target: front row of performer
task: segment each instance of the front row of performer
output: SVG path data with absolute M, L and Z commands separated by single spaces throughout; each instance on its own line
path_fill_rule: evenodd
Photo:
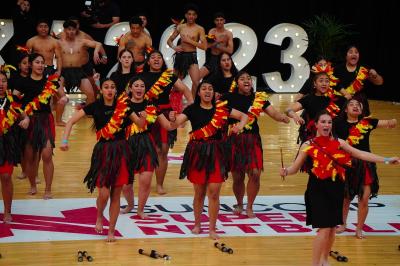
M 174 130 L 186 121 L 190 121 L 192 128 L 180 172 L 180 178 L 188 177 L 194 188 L 194 208 L 195 223 L 192 232 L 198 235 L 203 229 L 200 222 L 206 192 L 209 200 L 209 234 L 212 239 L 217 239 L 216 222 L 219 209 L 219 194 L 221 186 L 230 170 L 234 179 L 234 191 L 237 201 L 235 213 L 240 214 L 243 209 L 243 199 L 245 191 L 244 178 L 246 172 L 249 177 L 247 187 L 248 201 L 246 212 L 249 217 L 255 217 L 252 206 L 260 186 L 260 174 L 263 169 L 262 147 L 257 118 L 263 110 L 275 120 L 288 123 L 289 118 L 275 110 L 269 103 L 265 92 L 253 92 L 251 77 L 248 73 L 240 71 L 235 79 L 237 85 L 235 92 L 224 95 L 215 103 L 214 85 L 204 80 L 199 86 L 194 103 L 188 106 L 181 114 L 171 111 L 167 116 L 151 102 L 144 100 L 146 92 L 145 83 L 140 77 L 135 77 L 129 81 L 129 93 L 123 93 L 118 96 L 115 82 L 109 79 L 101 84 L 101 97 L 77 112 L 67 123 L 60 149 L 69 150 L 68 140 L 73 124 L 86 115 L 93 117 L 98 141 L 93 150 L 90 169 L 84 180 L 91 191 L 98 187 L 96 232 L 103 233 L 103 212 L 110 197 L 110 220 L 107 241 L 115 241 L 114 232 L 120 209 L 120 195 L 122 190 L 128 200 L 132 195 L 133 176 L 139 173 L 139 197 L 138 216 L 145 218 L 144 207 L 150 191 L 152 173 L 158 164 L 155 143 L 150 133 L 152 124 L 157 120 L 166 130 Z M 354 148 L 349 141 L 356 139 L 342 135 L 347 141 L 332 136 L 332 117 L 326 110 L 317 112 L 314 121 L 315 135 L 303 144 L 293 165 L 281 169 L 282 176 L 296 173 L 304 163 L 310 176 L 306 194 L 307 223 L 319 229 L 314 242 L 313 261 L 318 265 L 325 264 L 334 240 L 336 226 L 343 225 L 343 205 L 348 177 L 348 171 L 359 171 L 352 168 L 352 157 L 355 165 L 381 162 L 393 164 L 400 163 L 400 159 L 396 157 L 386 158 L 364 151 Z M 54 128 L 50 111 L 46 108 L 52 95 L 57 94 L 57 79 L 51 75 L 40 89 L 32 92 L 24 91 L 24 97 L 29 96 L 22 104 L 15 100 L 7 88 L 7 77 L 0 73 L 0 126 L 0 171 L 4 204 L 4 222 L 11 222 L 12 183 L 11 178 L 13 167 L 19 160 L 19 133 L 14 133 L 19 126 L 26 128 L 31 149 L 38 150 L 44 160 L 46 148 L 54 145 L 54 132 L 45 130 Z M 379 121 L 367 119 L 358 120 L 361 106 L 357 101 L 353 100 L 348 103 L 346 110 L 350 126 L 356 122 L 369 129 L 379 126 L 394 127 L 396 120 Z M 358 187 L 374 183 L 374 172 L 370 170 L 367 179 L 357 183 Z M 33 139 L 36 131 L 45 129 L 38 139 Z M 33 181 L 36 168 L 27 172 Z M 369 195 L 377 192 L 372 185 L 370 191 L 363 192 Z M 316 78 L 314 84 L 319 91 L 322 87 Z M 52 165 L 44 166 L 52 176 Z M 350 189 L 349 199 L 356 194 Z M 32 89 L 40 86 L 32 84 Z M 35 187 L 32 181 L 32 194 Z M 45 172 L 46 181 L 50 181 Z M 372 165 L 366 169 L 374 169 Z M 32 145 L 38 142 L 42 145 Z

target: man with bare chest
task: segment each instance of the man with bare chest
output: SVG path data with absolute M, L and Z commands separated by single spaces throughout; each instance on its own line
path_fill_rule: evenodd
M 225 23 L 225 17 L 223 13 L 217 12 L 214 16 L 214 22 L 216 27 L 211 29 L 208 34 L 208 47 L 210 51 L 207 57 L 206 62 L 200 70 L 200 77 L 202 78 L 210 74 L 214 73 L 218 68 L 220 63 L 219 60 L 219 55 L 223 53 L 227 53 L 231 55 L 233 52 L 233 34 L 228 30 L 224 27 Z
M 27 41 L 26 45 L 30 50 L 32 52 L 39 53 L 44 57 L 45 61 L 46 68 L 44 74 L 45 76 L 50 75 L 56 73 L 60 75 L 62 68 L 61 51 L 60 46 L 57 40 L 49 35 L 49 22 L 45 20 L 41 19 L 36 24 L 37 35 L 31 38 Z M 56 60 L 56 64 L 57 70 L 53 63 L 54 57 Z
M 145 60 L 145 56 L 146 48 L 152 47 L 152 41 L 149 35 L 144 32 L 143 23 L 142 18 L 135 16 L 130 21 L 130 31 L 123 36 L 120 41 L 118 50 L 118 54 L 124 49 L 128 49 L 133 53 L 134 57 L 134 63 L 135 67 L 139 67 L 143 66 Z
M 64 78 L 65 86 L 68 92 L 75 87 L 79 87 L 80 89 L 87 97 L 86 102 L 88 104 L 95 101 L 95 97 L 94 92 L 89 80 L 82 68 L 82 62 L 81 57 L 86 55 L 88 48 L 94 48 L 94 54 L 93 59 L 96 64 L 101 62 L 100 56 L 101 43 L 87 39 L 81 38 L 76 38 L 77 28 L 77 24 L 71 20 L 67 20 L 63 25 L 65 34 L 65 38 L 59 40 L 61 49 L 63 69 L 61 75 Z
M 178 76 L 182 79 L 189 73 L 192 81 L 192 92 L 193 98 L 196 94 L 196 92 L 200 79 L 200 74 L 198 65 L 196 47 L 206 51 L 207 46 L 204 28 L 197 24 L 196 25 L 197 13 L 197 7 L 191 4 L 186 6 L 185 13 L 186 23 L 179 24 L 169 38 L 167 44 L 176 52 L 175 54 L 174 69 Z M 173 42 L 179 34 L 181 41 L 179 45 L 175 46 Z

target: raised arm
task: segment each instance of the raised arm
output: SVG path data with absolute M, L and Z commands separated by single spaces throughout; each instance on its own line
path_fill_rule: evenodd
M 182 81 L 183 80 L 178 79 L 177 80 L 174 85 L 174 88 L 175 90 L 180 92 L 183 93 L 183 94 L 186 99 L 189 105 L 193 103 L 193 98 L 192 94 L 190 90 Z
M 178 25 L 173 32 L 169 38 L 168 37 L 167 43 L 170 48 L 177 52 L 181 52 L 182 50 L 180 46 L 178 45 L 179 46 L 174 46 L 173 42 L 179 34 L 179 30 L 181 25 Z
M 288 167 L 281 168 L 280 173 L 280 175 L 284 177 L 288 175 L 292 175 L 298 172 L 301 167 L 304 163 L 307 157 L 306 151 L 305 153 L 304 150 L 308 145 L 307 143 L 303 143 L 303 144 L 300 148 L 300 150 L 293 164 Z
M 68 141 L 72 128 L 73 125 L 86 115 L 82 108 L 74 114 L 68 121 L 66 124 L 62 139 L 62 142 L 60 148 L 63 151 L 67 151 L 69 147 L 68 145 Z
M 351 146 L 345 141 L 341 139 L 339 139 L 340 144 L 341 148 L 347 152 L 353 157 L 360 159 L 364 161 L 379 163 L 394 164 L 398 164 L 400 163 L 400 159 L 397 157 L 390 157 L 388 158 L 368 152 L 362 151 L 355 148 Z
M 267 113 L 270 117 L 276 121 L 280 122 L 289 123 L 290 121 L 289 117 L 284 114 L 283 114 L 279 112 L 271 105 L 269 105 L 265 110 L 264 108 L 265 113 Z
M 384 81 L 382 76 L 378 74 L 376 70 L 374 69 L 370 69 L 369 72 L 368 78 L 370 81 L 371 82 L 375 85 L 382 85 Z

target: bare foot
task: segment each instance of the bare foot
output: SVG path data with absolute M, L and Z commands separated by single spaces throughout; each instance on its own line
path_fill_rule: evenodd
M 37 194 L 37 188 L 35 187 L 31 187 L 29 191 L 28 190 L 28 195 L 33 195 Z
M 51 192 L 52 191 L 45 191 L 43 198 L 44 200 L 48 200 L 53 198 L 53 196 Z
M 250 218 L 256 218 L 256 216 L 253 211 L 252 209 L 246 209 L 246 213 L 249 219 Z
M 346 224 L 342 224 L 344 225 L 339 225 L 336 229 L 336 234 L 339 234 L 343 233 L 346 229 Z
M 202 230 L 201 229 L 200 225 L 197 226 L 197 224 L 192 230 L 191 232 L 194 234 L 198 235 L 199 234 L 200 234 Z
M 6 224 L 10 224 L 12 221 L 12 217 L 10 213 L 4 213 L 3 220 L 4 223 Z
M 15 178 L 20 179 L 25 179 L 27 177 L 25 173 L 23 172 Z
M 167 193 L 162 186 L 158 185 L 157 186 L 157 192 L 159 195 L 163 195 Z
M 233 212 L 234 214 L 239 215 L 242 213 L 243 209 L 243 205 L 235 204 L 234 206 L 233 204 L 233 209 L 234 207 Z
M 109 231 L 106 241 L 106 242 L 111 243 L 116 241 L 114 234 L 114 232 L 111 232 Z
M 133 209 L 135 207 L 131 206 L 128 205 L 126 206 L 120 210 L 120 213 L 123 214 L 130 213 Z
M 97 219 L 95 227 L 95 231 L 100 234 L 104 233 L 103 232 L 103 221 L 102 223 L 103 217 L 99 218 L 97 218 Z
M 209 237 L 214 240 L 216 240 L 220 238 L 218 234 L 217 234 L 215 230 L 210 230 L 209 233 Z
M 362 239 L 366 238 L 364 235 L 362 230 L 357 228 L 356 230 L 355 237 L 358 239 Z
M 137 214 L 141 219 L 145 219 L 149 217 L 142 211 L 139 212 L 138 210 Z
M 67 124 L 63 121 L 58 121 L 57 123 L 56 121 L 56 126 L 65 127 L 66 125 Z

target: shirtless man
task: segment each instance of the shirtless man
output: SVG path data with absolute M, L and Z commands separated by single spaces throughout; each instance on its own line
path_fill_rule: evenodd
M 203 78 L 208 75 L 215 72 L 218 68 L 219 63 L 218 60 L 219 55 L 224 52 L 231 55 L 233 52 L 233 34 L 228 30 L 224 27 L 225 22 L 225 18 L 224 13 L 218 12 L 214 14 L 214 18 L 215 28 L 213 28 L 209 31 L 208 36 L 215 36 L 214 40 L 208 43 L 207 47 L 210 49 L 210 52 L 203 67 L 200 70 L 200 78 Z
M 83 71 L 84 71 L 88 78 L 95 92 L 97 91 L 97 86 L 93 77 L 94 73 L 95 75 L 95 70 L 93 65 L 90 59 L 89 53 L 86 49 L 86 53 L 82 54 L 80 58 L 81 58 L 81 63 Z M 67 20 L 70 20 L 76 23 L 77 25 L 76 35 L 76 39 L 85 39 L 93 41 L 95 41 L 90 35 L 80 30 L 80 23 L 78 18 L 74 17 L 71 17 Z M 102 46 L 100 50 L 101 58 L 101 64 L 107 64 L 107 56 L 103 46 Z M 66 36 L 65 32 L 63 31 L 57 35 L 58 39 L 62 39 L 65 40 Z
M 86 54 L 88 48 L 94 48 L 94 54 L 93 59 L 96 64 L 100 63 L 100 52 L 102 45 L 98 42 L 81 38 L 76 38 L 77 28 L 77 24 L 71 20 L 67 20 L 63 25 L 65 34 L 65 39 L 60 39 L 59 41 L 62 52 L 62 59 L 63 69 L 61 75 L 65 80 L 65 84 L 68 92 L 72 87 L 78 86 L 82 92 L 86 95 L 86 103 L 88 104 L 95 101 L 95 97 L 93 89 L 87 76 L 83 71 L 81 57 Z
M 152 41 L 149 35 L 144 32 L 143 23 L 141 18 L 135 16 L 129 21 L 130 27 L 130 31 L 123 36 L 120 41 L 118 50 L 118 54 L 125 48 L 129 50 L 133 53 L 134 57 L 134 64 L 136 68 L 143 66 L 145 60 L 145 56 L 146 48 L 152 47 Z
M 38 53 L 44 56 L 45 62 L 45 68 L 44 75 L 47 76 L 55 73 L 60 75 L 62 70 L 61 49 L 58 41 L 49 35 L 49 22 L 43 19 L 39 19 L 36 25 L 37 35 L 29 39 L 25 45 L 31 50 L 29 51 Z M 62 121 L 62 117 L 64 109 L 66 103 L 67 102 L 63 101 L 52 102 L 55 107 L 56 115 L 56 126 L 65 126 L 65 122 Z M 53 63 L 54 57 L 56 60 L 56 69 Z
M 179 24 L 169 38 L 167 43 L 175 52 L 174 69 L 178 76 L 182 79 L 189 73 L 192 81 L 192 94 L 194 98 L 200 81 L 200 73 L 198 65 L 196 47 L 206 51 L 207 45 L 204 28 L 199 25 L 195 22 L 197 18 L 197 7 L 192 4 L 188 4 L 185 9 L 185 13 L 186 23 Z M 175 47 L 172 43 L 179 34 L 182 42 Z

